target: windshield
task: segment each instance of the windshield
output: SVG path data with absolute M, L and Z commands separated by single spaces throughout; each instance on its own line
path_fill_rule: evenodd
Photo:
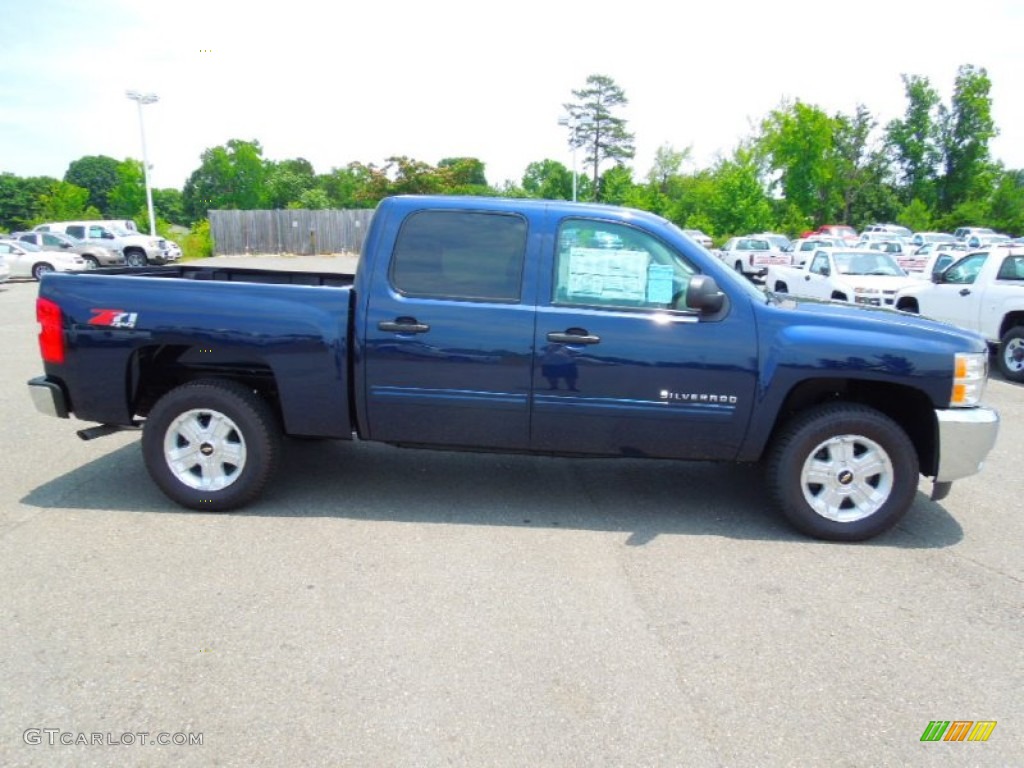
M 834 256 L 837 269 L 840 273 L 848 275 L 906 276 L 906 274 L 889 254 L 878 252 L 836 252 Z

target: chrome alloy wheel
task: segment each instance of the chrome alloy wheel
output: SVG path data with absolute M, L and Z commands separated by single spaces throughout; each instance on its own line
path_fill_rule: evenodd
M 245 442 L 237 425 L 223 413 L 209 409 L 194 409 L 182 413 L 172 421 L 167 430 L 163 441 L 164 455 L 167 465 L 178 481 L 194 489 L 206 491 L 217 491 L 228 487 L 240 477 L 245 466 L 247 454 Z
M 1002 350 L 1003 360 L 1007 371 L 1018 373 L 1024 370 L 1024 339 L 1019 337 L 1015 337 L 1005 344 Z
M 893 464 L 887 452 L 875 441 L 859 435 L 840 435 L 820 443 L 810 454 L 803 465 L 800 477 L 801 489 L 808 505 L 820 516 L 841 523 L 853 522 L 867 518 L 879 510 L 891 494 L 895 477 Z

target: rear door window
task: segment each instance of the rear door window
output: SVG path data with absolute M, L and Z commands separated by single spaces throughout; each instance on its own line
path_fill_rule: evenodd
M 527 221 L 519 215 L 487 212 L 441 211 L 416 212 L 404 222 L 398 237 L 390 269 L 390 282 L 402 296 L 507 302 L 518 302 L 521 297 L 522 276 L 527 236 Z

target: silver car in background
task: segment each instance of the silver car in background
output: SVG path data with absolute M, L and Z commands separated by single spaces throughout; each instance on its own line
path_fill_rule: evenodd
M 53 232 L 30 231 L 12 233 L 11 239 L 29 243 L 43 250 L 56 251 L 64 251 L 78 254 L 93 268 L 104 266 L 125 265 L 125 258 L 122 252 L 115 246 L 111 244 L 104 244 L 88 240 L 83 240 L 64 234 Z

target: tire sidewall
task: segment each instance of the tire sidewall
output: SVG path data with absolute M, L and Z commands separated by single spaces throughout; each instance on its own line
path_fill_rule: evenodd
M 1007 380 L 1017 383 L 1024 383 L 1024 370 L 1016 371 L 1010 368 L 1007 362 L 1008 345 L 1013 341 L 1017 339 L 1024 339 L 1024 326 L 1016 326 L 1005 333 L 1000 341 L 997 358 L 1000 371 Z
M 786 517 L 796 528 L 813 537 L 836 541 L 859 541 L 871 538 L 892 527 L 903 517 L 915 499 L 919 472 L 917 454 L 911 441 L 897 424 L 879 411 L 865 406 L 846 404 L 818 407 L 797 418 L 786 427 L 773 449 L 769 462 L 769 480 L 776 502 Z M 893 467 L 893 486 L 888 498 L 879 509 L 867 517 L 851 522 L 838 522 L 821 516 L 811 508 L 804 497 L 801 478 L 805 462 L 816 448 L 829 439 L 841 435 L 856 435 L 872 440 L 886 452 Z
M 146 468 L 155 483 L 170 499 L 187 508 L 204 511 L 225 511 L 247 504 L 259 495 L 274 471 L 279 451 L 280 436 L 270 410 L 259 397 L 241 385 L 228 381 L 202 381 L 183 385 L 167 393 L 153 406 L 143 427 L 142 448 Z M 167 431 L 175 419 L 186 411 L 208 409 L 222 413 L 234 423 L 245 443 L 246 461 L 237 479 L 222 490 L 211 491 L 192 488 L 178 479 L 167 463 L 164 447 Z

